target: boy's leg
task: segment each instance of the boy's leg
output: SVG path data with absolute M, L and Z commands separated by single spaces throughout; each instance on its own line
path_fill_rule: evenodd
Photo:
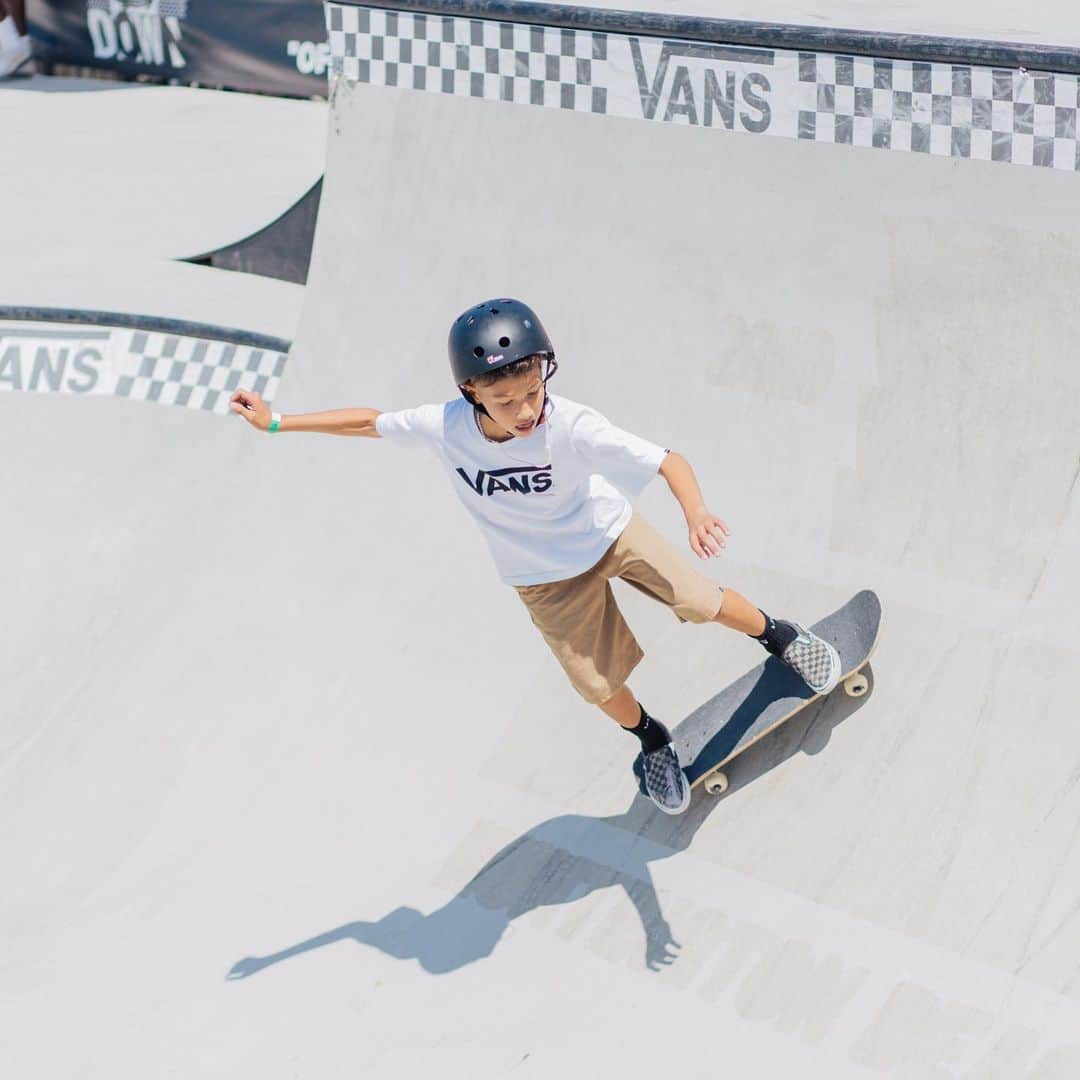
M 768 647 L 777 645 L 773 638 L 783 631 L 740 594 L 730 589 L 724 589 L 700 573 L 683 557 L 674 551 L 646 520 L 635 513 L 613 552 L 616 574 L 635 589 L 672 608 L 679 621 L 697 623 L 714 622 L 756 638 Z
M 616 694 L 598 705 L 602 710 L 625 730 L 637 737 L 642 745 L 643 752 L 647 754 L 671 744 L 670 733 L 664 724 L 648 714 L 636 699 L 629 687 L 624 685 Z
M 795 670 L 815 692 L 826 693 L 836 686 L 840 672 L 840 658 L 834 646 L 824 641 L 797 624 L 769 617 L 732 590 L 726 588 L 721 609 L 712 620 L 753 637 L 771 654 L 781 659 Z
M 629 687 L 624 685 L 617 693 L 607 700 L 599 704 L 602 711 L 622 727 L 629 729 L 637 728 L 641 718 L 639 704 Z
M 834 647 L 795 623 L 769 617 L 732 589 L 723 589 L 695 569 L 665 541 L 645 520 L 635 513 L 615 548 L 617 575 L 640 591 L 669 606 L 681 621 L 715 622 L 753 637 L 770 653 L 794 668 L 816 693 L 827 693 L 835 686 L 840 670 L 840 659 Z
M 642 708 L 626 685 L 626 678 L 644 655 L 621 615 L 611 589 L 609 560 L 606 555 L 595 568 L 573 579 L 516 588 L 530 615 L 578 692 L 640 741 L 643 755 L 646 788 L 653 802 L 666 813 L 680 813 L 689 804 L 690 792 L 665 726 Z
M 758 638 L 766 631 L 766 619 L 763 613 L 734 590 L 728 588 L 724 590 L 721 606 L 713 621 L 740 632 Z
M 682 769 L 669 732 L 663 723 L 648 714 L 636 699 L 629 687 L 624 685 L 618 692 L 599 704 L 600 709 L 640 741 L 642 767 L 645 788 L 650 798 L 659 809 L 668 814 L 679 814 L 689 806 L 691 794 L 689 784 Z

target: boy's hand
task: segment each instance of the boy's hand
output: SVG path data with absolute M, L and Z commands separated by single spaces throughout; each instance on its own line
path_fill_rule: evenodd
M 704 509 L 688 518 L 690 546 L 698 557 L 704 559 L 719 555 L 726 546 L 726 537 L 731 534 L 727 524 L 708 511 Z
M 232 394 L 230 401 L 230 410 L 242 416 L 253 426 L 263 431 L 267 431 L 271 421 L 271 411 L 269 407 L 263 400 L 260 394 L 254 391 L 239 389 Z

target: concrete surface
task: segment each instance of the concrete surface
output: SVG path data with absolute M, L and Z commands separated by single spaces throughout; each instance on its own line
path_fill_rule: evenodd
M 710 505 L 734 530 L 727 556 L 702 569 L 778 615 L 814 620 L 864 586 L 882 596 L 886 618 L 867 699 L 828 701 L 746 755 L 727 795 L 669 820 L 635 796 L 632 741 L 573 693 L 436 466 L 423 454 L 364 439 L 260 435 L 238 420 L 106 399 L 5 394 L 0 434 L 6 646 L 0 653 L 0 863 L 3 867 L 0 1063 L 8 1076 L 490 1077 L 684 1076 L 1070 1078 L 1080 1073 L 1080 678 L 1075 630 L 1080 563 L 1077 177 L 1066 173 L 750 137 L 360 86 L 339 88 L 329 130 L 327 182 L 304 315 L 275 408 L 295 412 L 355 405 L 391 409 L 450 396 L 445 331 L 460 308 L 493 294 L 521 295 L 540 311 L 561 355 L 556 389 L 690 458 Z M 680 626 L 668 612 L 625 587 L 617 595 L 648 655 L 630 683 L 653 713 L 674 722 L 759 658 L 758 645 L 715 627 Z M 691 559 L 678 508 L 657 479 L 638 506 Z
M 326 102 L 298 101 L 183 87 L 162 87 L 37 76 L 0 81 L 0 126 L 5 144 L 0 159 L 3 257 L 0 261 L 0 303 L 114 310 L 224 324 L 291 338 L 297 324 L 304 290 L 280 282 L 225 273 L 175 262 L 239 241 L 277 218 L 307 192 L 324 170 Z

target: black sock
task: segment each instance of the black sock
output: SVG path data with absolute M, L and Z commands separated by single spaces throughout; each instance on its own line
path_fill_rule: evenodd
M 643 753 L 649 753 L 671 743 L 670 733 L 663 723 L 649 715 L 639 703 L 640 715 L 638 724 L 634 727 L 625 729 L 638 738 L 642 745 Z
M 766 624 L 765 630 L 762 634 L 755 637 L 769 652 L 778 657 L 782 657 L 784 651 L 798 635 L 796 628 L 789 623 L 782 620 L 775 620 L 762 611 Z

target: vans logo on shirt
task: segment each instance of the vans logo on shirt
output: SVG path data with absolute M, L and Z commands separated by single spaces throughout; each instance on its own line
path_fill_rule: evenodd
M 538 494 L 548 491 L 552 485 L 552 465 L 542 467 L 520 466 L 489 471 L 478 470 L 474 481 L 460 466 L 456 471 L 476 494 L 490 496 L 499 492 L 513 492 L 523 494 Z

